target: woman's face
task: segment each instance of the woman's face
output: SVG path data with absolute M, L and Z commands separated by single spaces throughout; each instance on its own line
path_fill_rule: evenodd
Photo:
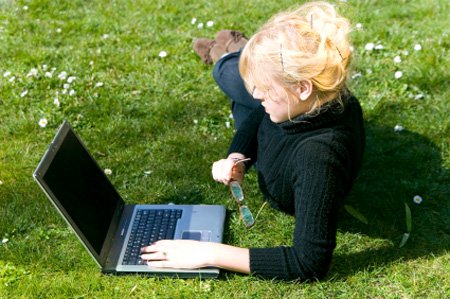
M 254 86 L 252 94 L 253 98 L 261 101 L 262 105 L 265 109 L 266 113 L 269 114 L 271 120 L 275 123 L 280 123 L 286 121 L 295 117 L 301 114 L 300 105 L 299 101 L 290 97 L 287 91 L 277 84 L 265 90 L 261 90 Z

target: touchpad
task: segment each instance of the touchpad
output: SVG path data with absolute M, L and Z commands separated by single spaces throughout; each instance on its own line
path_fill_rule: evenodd
M 181 238 L 182 239 L 194 240 L 201 241 L 209 241 L 210 239 L 210 235 L 209 231 L 203 231 L 205 232 L 199 231 L 183 231 Z

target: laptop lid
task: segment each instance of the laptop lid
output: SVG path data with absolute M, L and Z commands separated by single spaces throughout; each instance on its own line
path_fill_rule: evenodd
M 75 133 L 68 122 L 64 122 L 61 126 L 51 144 L 42 158 L 33 175 L 38 183 L 56 207 L 97 262 L 99 266 L 103 266 L 109 252 L 108 242 L 119 219 L 124 206 L 123 201 L 104 173 L 90 154 L 80 139 Z

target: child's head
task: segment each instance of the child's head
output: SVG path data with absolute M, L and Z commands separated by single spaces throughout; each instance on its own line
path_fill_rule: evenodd
M 350 27 L 348 20 L 338 15 L 333 6 L 325 2 L 312 2 L 304 5 L 297 9 L 280 13 L 271 18 L 249 41 L 241 54 L 240 67 L 240 72 L 250 92 L 255 87 L 261 90 L 270 91 L 275 82 L 283 87 L 287 95 L 292 97 L 292 90 L 296 90 L 301 81 L 308 80 L 312 83 L 314 96 L 311 105 L 313 111 L 329 99 L 333 98 L 344 88 L 351 54 L 348 38 Z

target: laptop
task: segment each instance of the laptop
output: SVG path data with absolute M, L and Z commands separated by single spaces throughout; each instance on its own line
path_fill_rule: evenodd
M 147 274 L 159 276 L 174 276 L 182 278 L 198 277 L 205 278 L 216 278 L 219 274 L 219 268 L 182 269 L 152 268 L 140 259 L 140 248 L 161 239 L 189 239 L 222 243 L 226 209 L 221 205 L 127 205 L 113 186 L 81 140 L 67 121 L 64 121 L 36 169 L 33 176 L 44 192 L 70 226 L 104 273 L 109 274 Z

